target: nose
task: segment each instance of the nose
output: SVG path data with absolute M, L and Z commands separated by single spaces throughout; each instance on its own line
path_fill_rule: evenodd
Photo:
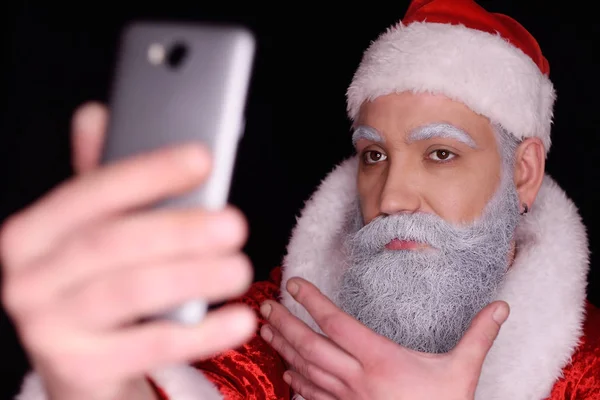
M 422 203 L 419 191 L 419 172 L 405 164 L 403 165 L 394 165 L 390 163 L 380 195 L 379 208 L 380 214 L 387 215 L 391 215 L 399 213 L 416 213 L 420 208 Z

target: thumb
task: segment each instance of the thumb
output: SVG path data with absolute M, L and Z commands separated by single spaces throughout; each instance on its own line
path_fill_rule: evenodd
M 498 335 L 501 327 L 508 317 L 510 311 L 507 303 L 503 301 L 496 301 L 487 306 L 479 312 L 473 320 L 468 330 L 456 347 L 452 351 L 452 355 L 463 370 L 476 371 L 478 378 L 484 361 Z
M 105 139 L 105 134 L 108 118 L 108 112 L 105 106 L 99 103 L 91 102 L 83 105 L 76 110 L 73 116 L 71 124 L 72 129 L 71 133 L 72 149 L 72 163 L 76 174 L 80 174 L 85 173 L 97 167 L 99 161 L 103 143 Z

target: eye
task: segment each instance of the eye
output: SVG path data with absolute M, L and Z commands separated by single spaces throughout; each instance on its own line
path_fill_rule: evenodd
M 364 163 L 369 165 L 378 163 L 387 159 L 386 155 L 379 151 L 374 150 L 370 150 L 365 152 L 364 152 L 362 156 L 363 160 Z
M 446 162 L 456 157 L 456 154 L 448 150 L 443 149 L 439 149 L 434 151 L 429 154 L 429 158 L 434 161 L 441 162 Z

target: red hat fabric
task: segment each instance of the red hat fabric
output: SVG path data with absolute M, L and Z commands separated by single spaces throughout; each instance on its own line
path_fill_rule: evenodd
M 472 0 L 413 0 L 402 20 L 378 37 L 366 51 L 348 89 L 347 96 L 349 117 L 354 121 L 357 117 L 362 103 L 382 95 L 407 91 L 437 93 L 463 103 L 476 112 L 501 125 L 518 138 L 539 137 L 548 151 L 551 143 L 550 136 L 554 102 L 556 97 L 553 85 L 549 78 L 549 65 L 534 37 L 519 23 L 506 15 L 489 12 Z

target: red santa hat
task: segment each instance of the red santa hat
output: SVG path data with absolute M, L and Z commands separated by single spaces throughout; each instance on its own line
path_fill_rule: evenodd
M 377 38 L 367 49 L 347 91 L 347 108 L 349 117 L 353 121 L 357 118 L 361 104 L 382 95 L 406 91 L 436 93 L 461 102 L 477 113 L 486 116 L 493 122 L 498 123 L 518 138 L 538 137 L 543 141 L 547 153 L 551 145 L 550 134 L 555 97 L 555 90 L 549 78 L 549 65 L 534 37 L 519 23 L 508 16 L 489 12 L 471 0 L 413 0 L 404 18 Z

